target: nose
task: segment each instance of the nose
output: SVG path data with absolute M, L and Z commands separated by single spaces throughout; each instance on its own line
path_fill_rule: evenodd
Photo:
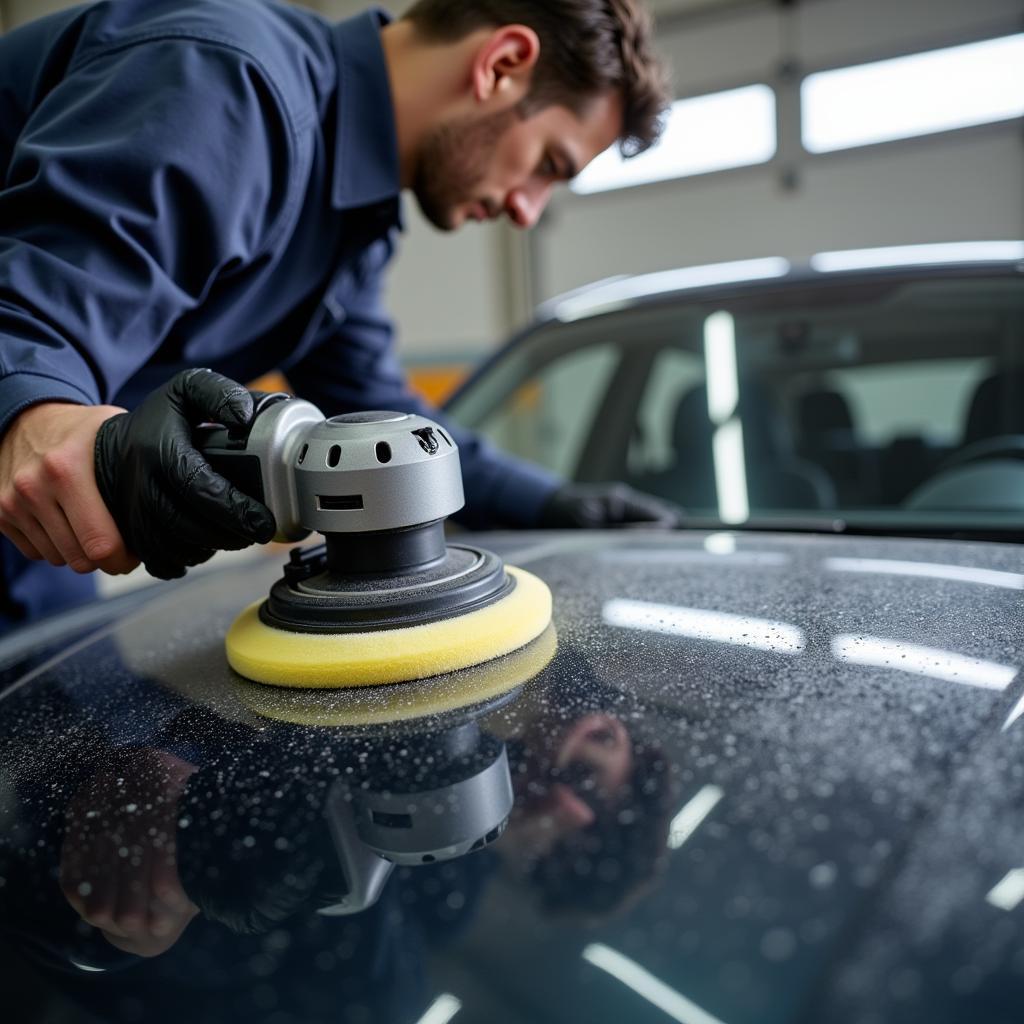
M 538 221 L 550 198 L 552 187 L 550 183 L 530 184 L 511 190 L 505 198 L 505 212 L 516 227 L 525 229 L 533 227 Z

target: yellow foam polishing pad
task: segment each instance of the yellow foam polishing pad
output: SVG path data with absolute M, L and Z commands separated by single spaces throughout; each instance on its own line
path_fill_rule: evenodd
M 295 687 L 336 687 L 381 685 L 427 678 L 480 664 L 516 650 L 540 635 L 551 621 L 551 593 L 541 580 L 525 571 L 508 566 L 506 570 L 515 580 L 515 588 L 491 605 L 442 621 L 416 626 L 360 633 L 308 634 L 281 630 L 265 624 L 258 616 L 260 601 L 246 608 L 231 626 L 226 637 L 227 658 L 234 671 L 256 682 Z
M 329 727 L 352 727 L 390 724 L 415 720 L 481 704 L 524 686 L 546 668 L 557 651 L 557 634 L 550 624 L 537 639 L 510 653 L 485 663 L 441 676 L 395 685 L 323 689 L 289 688 L 262 685 L 234 676 L 229 685 L 235 697 L 260 717 L 294 725 Z

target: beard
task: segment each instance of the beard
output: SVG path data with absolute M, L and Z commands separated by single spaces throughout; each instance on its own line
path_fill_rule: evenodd
M 432 225 L 442 231 L 453 231 L 459 225 L 455 215 L 458 207 L 475 199 L 474 192 L 485 178 L 498 142 L 512 124 L 521 119 L 518 110 L 509 110 L 479 118 L 467 117 L 438 127 L 425 139 L 414 175 L 413 190 L 423 214 Z

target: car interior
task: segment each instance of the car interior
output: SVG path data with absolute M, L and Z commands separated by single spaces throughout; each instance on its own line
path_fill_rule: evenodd
M 709 316 L 723 308 L 732 315 L 736 396 L 729 420 L 740 426 L 748 502 L 753 513 L 995 507 L 1024 510 L 1024 299 L 1017 281 L 996 278 L 926 279 L 866 284 L 797 286 L 713 302 L 674 299 L 575 323 L 544 326 L 492 371 L 492 387 L 478 387 L 477 407 L 454 411 L 507 449 L 581 481 L 619 480 L 695 511 L 714 514 L 717 504 L 715 437 L 724 425 L 709 413 L 704 328 Z M 571 429 L 564 421 L 566 407 L 574 409 Z

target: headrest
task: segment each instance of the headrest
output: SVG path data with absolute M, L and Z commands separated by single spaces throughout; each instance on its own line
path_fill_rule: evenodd
M 806 438 L 828 432 L 846 430 L 852 431 L 854 427 L 852 414 L 846 398 L 838 392 L 821 390 L 804 394 L 799 398 L 797 411 L 800 434 Z
M 1004 370 L 987 378 L 977 386 L 970 405 L 962 443 L 966 445 L 981 440 L 1006 434 L 1024 434 L 1024 367 Z

